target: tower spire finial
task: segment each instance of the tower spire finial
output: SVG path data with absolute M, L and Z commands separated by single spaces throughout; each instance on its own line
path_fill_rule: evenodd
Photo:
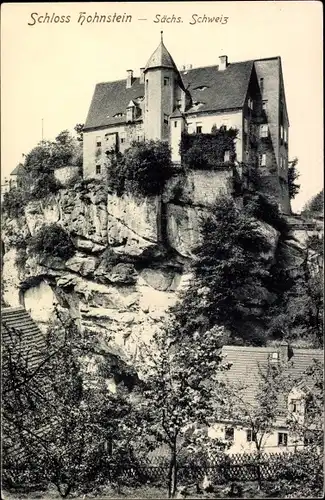
M 163 42 L 163 31 L 160 32 L 161 36 L 161 42 Z

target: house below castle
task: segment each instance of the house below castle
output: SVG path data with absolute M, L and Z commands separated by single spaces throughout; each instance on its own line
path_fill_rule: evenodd
M 288 190 L 288 132 L 289 124 L 280 56 L 231 64 L 225 55 L 219 57 L 219 64 L 205 67 L 184 69 L 179 70 L 161 38 L 159 45 L 140 72 L 140 77 L 134 77 L 133 69 L 127 70 L 127 79 L 97 84 L 94 93 L 84 128 L 83 141 L 83 178 L 100 178 L 106 174 L 109 163 L 105 152 L 113 150 L 123 152 L 133 141 L 154 140 L 166 140 L 171 144 L 173 163 L 181 163 L 179 144 L 183 130 L 193 134 L 210 133 L 213 126 L 237 129 L 236 150 L 236 161 L 258 166 L 262 177 L 273 192 L 283 213 L 291 213 Z

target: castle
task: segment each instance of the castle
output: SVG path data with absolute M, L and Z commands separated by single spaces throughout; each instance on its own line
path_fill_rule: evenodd
M 161 33 L 161 41 L 144 67 L 140 69 L 140 77 L 134 77 L 133 70 L 127 70 L 127 79 L 97 84 L 84 127 L 83 142 L 83 178 L 103 177 L 108 167 L 106 151 L 114 149 L 123 153 L 133 141 L 154 140 L 164 140 L 170 143 L 173 163 L 180 163 L 179 144 L 183 130 L 193 134 L 210 133 L 213 126 L 237 129 L 236 150 L 236 161 L 257 166 L 266 183 L 267 189 L 271 190 L 283 212 L 290 214 L 290 205 L 288 187 L 288 131 L 289 125 L 281 63 L 281 57 L 276 57 L 233 63 L 229 63 L 226 55 L 220 56 L 218 65 L 196 68 L 189 67 L 179 70 L 165 45 Z

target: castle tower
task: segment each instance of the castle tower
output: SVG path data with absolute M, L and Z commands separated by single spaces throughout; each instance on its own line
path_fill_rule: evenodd
M 162 31 L 161 34 L 161 40 L 159 45 L 146 64 L 144 71 L 145 97 L 144 126 L 145 139 L 150 139 L 169 140 L 169 117 L 173 112 L 179 100 L 181 100 L 181 94 L 185 92 L 184 86 L 176 65 L 163 42 Z

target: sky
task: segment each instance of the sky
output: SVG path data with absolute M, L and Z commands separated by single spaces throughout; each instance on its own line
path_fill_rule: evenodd
M 178 66 L 191 63 L 193 67 L 218 64 L 219 55 L 227 55 L 229 63 L 266 57 L 281 56 L 290 126 L 289 133 L 289 158 L 298 157 L 300 193 L 292 203 L 293 210 L 298 212 L 311 197 L 323 188 L 323 58 L 322 3 L 317 1 L 253 1 L 242 2 L 230 1 L 226 2 L 118 2 L 60 3 L 55 2 L 2 4 L 1 19 L 1 179 L 7 176 L 30 150 L 42 139 L 42 127 L 44 139 L 53 139 L 64 129 L 72 130 L 77 123 L 84 123 L 96 83 L 126 78 L 126 69 L 133 69 L 135 76 L 139 76 L 139 69 L 144 66 L 160 41 L 160 30 L 164 32 L 164 43 Z M 93 19 L 95 14 L 103 16 L 131 16 L 131 22 L 81 22 L 80 12 Z M 202 15 L 219 18 L 219 22 L 207 23 L 196 22 Z M 70 22 L 53 22 L 57 18 Z M 182 22 L 175 22 L 179 16 Z

